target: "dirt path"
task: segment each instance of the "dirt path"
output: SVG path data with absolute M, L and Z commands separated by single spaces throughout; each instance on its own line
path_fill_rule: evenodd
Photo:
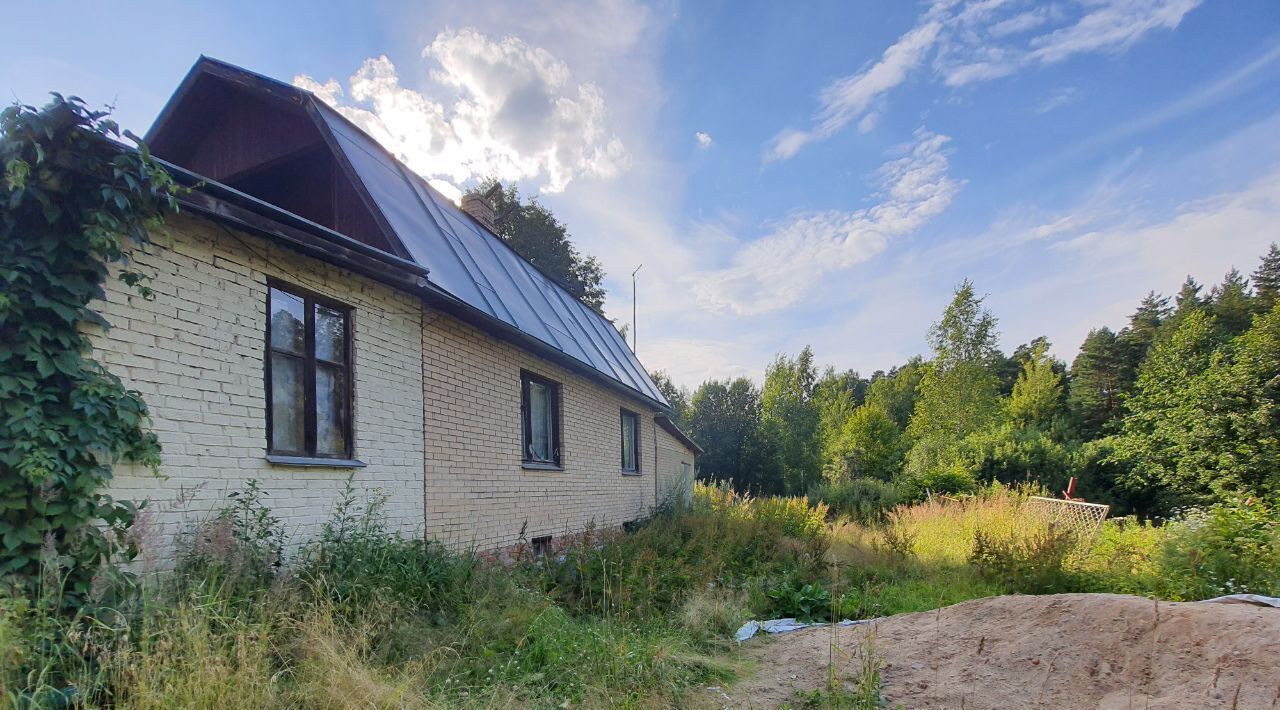
M 890 708 L 1102 708 L 1113 709 L 1220 708 L 1257 709 L 1280 708 L 1280 610 L 1246 605 L 1160 602 L 1124 595 L 1069 594 L 1046 596 L 1004 596 L 972 601 L 935 611 L 894 616 L 871 625 L 838 629 L 835 655 L 838 678 L 855 678 L 870 634 Z M 818 628 L 749 642 L 758 662 L 757 672 L 720 697 L 726 707 L 772 708 L 794 701 L 794 693 L 825 686 L 833 636 L 830 628 Z

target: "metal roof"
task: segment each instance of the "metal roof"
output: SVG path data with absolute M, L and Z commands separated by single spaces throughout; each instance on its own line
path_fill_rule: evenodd
M 292 93 L 315 120 L 352 179 L 363 190 L 416 264 L 428 270 L 428 281 L 484 316 L 539 341 L 617 384 L 668 410 L 670 406 L 613 324 L 517 254 L 509 245 L 460 209 L 339 112 L 309 92 L 218 60 L 201 57 L 182 86 L 189 87 L 193 76 L 204 71 L 222 76 L 234 71 L 237 85 L 248 90 L 258 89 L 273 94 Z M 162 112 L 148 137 L 174 117 L 182 87 Z
M 428 280 L 486 314 L 515 327 L 666 407 L 667 402 L 614 326 L 512 250 L 503 240 L 482 226 L 324 102 L 313 98 L 315 106 L 352 168 L 415 262 L 429 269 Z

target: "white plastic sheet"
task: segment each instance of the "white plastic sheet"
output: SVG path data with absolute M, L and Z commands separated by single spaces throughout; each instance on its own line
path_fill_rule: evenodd
M 1280 608 L 1280 597 L 1271 597 L 1254 594 L 1233 594 L 1206 600 L 1206 602 L 1215 603 L 1239 603 Z
M 812 623 L 800 622 L 793 618 L 771 619 L 763 622 L 752 620 L 745 623 L 735 632 L 734 637 L 739 642 L 747 640 L 755 636 L 758 631 L 763 630 L 770 634 L 784 633 L 814 627 L 828 626 L 828 622 L 816 622 Z M 857 621 L 845 619 L 836 624 L 843 627 L 865 624 L 874 621 L 874 619 Z

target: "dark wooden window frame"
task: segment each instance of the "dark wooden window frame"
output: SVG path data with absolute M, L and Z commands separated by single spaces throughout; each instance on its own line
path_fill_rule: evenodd
M 561 387 L 560 383 L 532 372 L 521 370 L 521 458 L 524 468 L 535 469 L 562 470 L 562 449 L 561 430 L 562 408 Z M 529 385 L 536 382 L 547 388 L 552 404 L 552 437 L 553 457 L 549 460 L 539 460 L 531 457 L 530 446 L 532 435 L 532 422 L 530 406 Z
M 264 331 L 264 363 L 266 438 L 268 461 L 289 465 L 307 465 L 364 466 L 361 462 L 354 460 L 354 391 L 353 307 L 301 287 L 268 277 L 266 299 L 266 323 Z M 271 290 L 278 290 L 303 300 L 305 317 L 304 326 L 303 384 L 304 451 L 277 450 L 273 448 L 273 410 L 272 355 L 277 352 L 297 359 L 297 354 L 274 349 L 271 337 Z M 343 317 L 344 389 L 344 408 L 341 426 L 345 441 L 345 450 L 341 452 L 317 452 L 316 377 L 315 308 L 316 304 L 341 313 Z
M 620 463 L 623 474 L 636 475 L 641 474 L 640 418 L 639 413 L 623 408 L 620 411 Z M 625 431 L 629 417 L 632 428 L 632 444 L 634 451 L 634 468 L 627 468 L 626 461 Z

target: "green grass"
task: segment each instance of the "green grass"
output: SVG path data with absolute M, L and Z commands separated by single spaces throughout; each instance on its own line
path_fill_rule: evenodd
M 704 699 L 703 686 L 729 683 L 745 666 L 730 635 L 745 619 L 790 616 L 813 619 L 882 617 L 1010 592 L 1112 591 L 1188 600 L 1230 591 L 1280 592 L 1280 544 L 1277 505 L 1248 500 L 1161 527 L 1111 520 L 1097 538 L 1078 544 L 1025 514 L 1020 492 L 994 488 L 962 501 L 939 500 L 894 510 L 877 522 L 825 521 L 826 507 L 803 498 L 748 498 L 721 487 L 698 486 L 689 509 L 664 513 L 630 534 L 589 532 L 559 559 L 524 560 L 511 567 L 495 566 L 381 529 L 380 500 L 346 500 L 318 540 L 277 568 L 274 523 L 244 497 L 193 535 L 179 571 L 149 583 L 114 608 L 87 608 L 74 620 L 57 616 L 48 600 L 0 597 L 0 696 L 13 707 L 102 706 L 125 708 L 242 706 L 329 707 L 646 707 L 696 704 Z M 866 652 L 862 667 L 841 670 L 847 677 L 794 700 L 797 707 L 872 707 L 880 695 L 874 653 Z

